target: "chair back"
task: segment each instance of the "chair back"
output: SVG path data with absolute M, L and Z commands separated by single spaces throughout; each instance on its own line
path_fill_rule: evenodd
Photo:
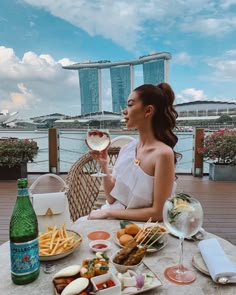
M 110 147 L 122 147 L 131 141 L 134 140 L 134 137 L 133 137 L 126 135 L 119 135 L 121 136 L 117 136 L 112 139 L 111 138 L 111 143 Z
M 90 153 L 86 153 L 75 162 L 70 169 L 65 180 L 67 185 L 67 196 L 69 204 L 69 208 L 72 221 L 76 221 L 80 217 L 88 215 L 94 207 L 96 201 L 99 194 L 102 181 L 102 178 L 98 177 L 90 176 L 97 171 L 97 162 L 91 157 Z M 120 149 L 119 147 L 115 148 L 109 148 L 108 153 L 108 165 L 114 165 L 119 153 Z

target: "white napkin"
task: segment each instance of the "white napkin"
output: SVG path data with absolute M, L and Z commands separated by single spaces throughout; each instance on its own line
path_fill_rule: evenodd
M 225 253 L 216 238 L 210 238 L 212 239 L 203 240 L 199 242 L 198 246 L 201 252 L 203 258 L 208 268 L 210 274 L 212 278 L 217 283 L 219 278 L 224 277 L 228 278 L 228 282 L 232 283 L 236 283 L 236 264 L 231 261 Z

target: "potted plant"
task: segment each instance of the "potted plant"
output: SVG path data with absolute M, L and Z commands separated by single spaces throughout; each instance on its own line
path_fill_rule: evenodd
M 198 152 L 202 154 L 205 160 L 209 161 L 209 178 L 213 180 L 236 180 L 236 129 L 219 129 L 219 130 L 204 136 L 203 141 L 203 147 L 198 149 Z
M 38 150 L 37 142 L 28 139 L 8 138 L 0 138 L 0 179 L 15 179 L 24 177 L 27 177 L 27 164 L 30 160 L 32 162 Z

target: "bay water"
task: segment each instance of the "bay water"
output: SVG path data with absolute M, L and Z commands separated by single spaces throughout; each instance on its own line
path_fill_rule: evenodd
M 62 130 L 59 131 L 60 163 L 60 172 L 68 172 L 73 163 L 85 153 L 88 152 L 88 148 L 85 143 L 86 131 Z M 6 129 L 0 129 L 0 137 L 11 137 L 32 139 L 36 141 L 39 147 L 39 151 L 37 155 L 34 159 L 34 163 L 28 163 L 28 172 L 44 172 L 44 173 L 49 171 L 48 156 L 48 130 L 23 131 L 19 131 Z M 192 153 L 193 141 L 193 134 L 190 132 L 186 133 L 177 133 L 179 140 L 175 148 L 176 151 L 182 153 L 182 158 L 179 162 L 176 167 L 176 172 L 183 173 L 191 173 L 193 151 Z M 122 133 L 122 131 L 119 133 L 115 132 L 110 134 L 111 138 L 128 133 Z M 139 136 L 136 134 L 128 134 L 136 139 Z

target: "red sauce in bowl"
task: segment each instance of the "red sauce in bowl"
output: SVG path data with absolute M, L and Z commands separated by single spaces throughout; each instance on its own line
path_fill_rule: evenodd
M 100 243 L 92 245 L 92 248 L 98 249 L 102 249 L 107 248 L 107 245 L 105 244 Z
M 100 290 L 106 289 L 112 287 L 116 286 L 115 285 L 115 283 L 110 279 L 102 283 L 96 285 L 97 289 Z

